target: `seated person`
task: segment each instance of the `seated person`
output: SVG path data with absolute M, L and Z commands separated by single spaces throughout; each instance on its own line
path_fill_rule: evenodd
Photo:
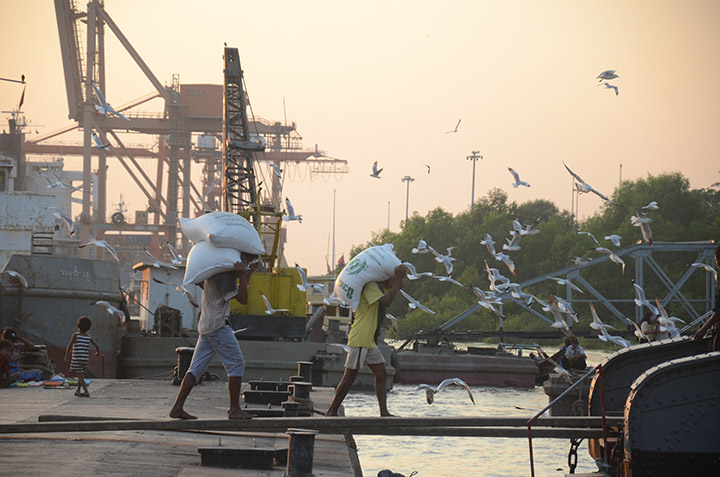
M 19 335 L 12 327 L 6 326 L 3 330 L 0 339 L 11 344 L 12 348 L 8 364 L 10 373 L 19 373 L 20 379 L 25 381 L 34 380 L 43 380 L 43 374 L 41 370 L 35 369 L 20 369 L 20 363 L 23 353 L 35 351 L 35 346 L 33 343 Z
M 9 341 L 0 341 L 0 388 L 4 388 L 8 387 L 13 383 L 18 380 L 20 376 L 19 373 L 11 373 L 9 368 L 10 356 L 14 347 Z
M 561 359 L 561 365 L 566 369 L 580 369 L 584 370 L 586 367 L 586 356 L 583 348 L 579 344 L 577 337 L 573 336 L 570 339 L 570 346 L 565 348 L 565 352 Z

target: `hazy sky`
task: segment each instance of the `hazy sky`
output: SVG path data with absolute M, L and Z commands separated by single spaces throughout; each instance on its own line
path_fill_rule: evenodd
M 678 170 L 690 178 L 692 187 L 705 187 L 720 180 L 720 54 L 720 2 L 651 0 L 615 1 L 380 1 L 348 2 L 326 1 L 280 2 L 107 0 L 104 7 L 162 83 L 170 84 L 173 74 L 179 74 L 181 83 L 223 83 L 223 42 L 238 48 L 254 113 L 268 119 L 283 121 L 283 96 L 289 121 L 295 121 L 307 149 L 316 144 L 330 156 L 349 160 L 349 175 L 309 179 L 302 168 L 286 167 L 284 192 L 305 220 L 288 224 L 287 262 L 300 264 L 312 274 L 323 273 L 333 215 L 333 189 L 336 193 L 336 258 L 389 224 L 396 231 L 405 216 L 406 186 L 400 179 L 407 174 L 417 179 L 410 185 L 410 214 L 440 207 L 454 214 L 470 207 L 472 163 L 465 158 L 475 149 L 485 158 L 477 163 L 475 195 L 480 198 L 493 186 L 507 190 L 511 200 L 551 199 L 562 209 L 570 209 L 571 181 L 561 161 L 608 196 L 618 184 L 620 163 L 624 180 Z M 53 1 L 0 1 L 0 77 L 27 78 L 24 111 L 33 131 L 49 132 L 68 124 L 67 104 Z M 107 99 L 117 106 L 150 92 L 153 87 L 106 28 Z M 123 192 L 131 214 L 147 205 L 140 192 L 128 192 L 126 176 L 117 161 L 109 159 L 109 210 Z M 0 81 L 0 110 L 16 108 L 23 86 Z M 620 95 L 599 86 L 596 76 L 605 69 L 617 69 Z M 583 217 L 596 211 L 602 203 L 596 196 L 583 196 L 579 210 Z M 513 189 L 507 166 L 513 167 L 533 187 Z M 369 177 L 374 160 L 384 169 L 380 181 Z M 157 111 L 159 106 L 143 105 L 136 110 Z M 457 133 L 444 134 L 462 119 Z M 151 173 L 156 169 L 150 161 L 142 161 Z

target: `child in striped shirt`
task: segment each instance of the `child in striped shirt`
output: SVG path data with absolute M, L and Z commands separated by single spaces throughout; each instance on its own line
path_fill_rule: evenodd
M 75 393 L 76 396 L 89 397 L 89 393 L 84 378 L 88 366 L 90 349 L 90 344 L 94 345 L 96 349 L 95 356 L 99 355 L 99 347 L 94 341 L 91 336 L 87 333 L 92 324 L 90 318 L 86 316 L 82 316 L 77 322 L 78 332 L 74 333 L 66 349 L 65 360 L 67 366 L 69 366 L 69 371 L 76 374 L 78 378 L 78 387 Z

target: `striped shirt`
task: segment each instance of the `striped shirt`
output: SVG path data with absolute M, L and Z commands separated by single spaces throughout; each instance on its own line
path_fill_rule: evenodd
M 73 346 L 71 365 L 71 371 L 79 371 L 85 369 L 89 361 L 90 342 L 91 338 L 88 334 L 76 333 L 76 340 Z

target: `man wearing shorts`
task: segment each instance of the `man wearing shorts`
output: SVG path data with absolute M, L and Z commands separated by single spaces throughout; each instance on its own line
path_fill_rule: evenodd
M 196 417 L 186 412 L 183 408 L 186 399 L 194 386 L 205 372 L 213 355 L 217 355 L 228 373 L 228 384 L 230 403 L 228 419 L 244 419 L 252 416 L 240 409 L 240 392 L 245 363 L 238 342 L 228 321 L 230 310 L 230 302 L 233 298 L 246 305 L 248 301 L 248 284 L 252 273 L 257 267 L 257 262 L 247 269 L 245 262 L 253 257 L 243 253 L 243 262 L 237 262 L 233 271 L 220 273 L 208 279 L 201 285 L 203 289 L 201 314 L 198 324 L 199 334 L 190 366 L 182 381 L 176 400 L 169 414 L 171 418 L 186 419 L 196 419 Z
M 376 344 L 376 340 L 382 323 L 385 318 L 385 308 L 391 305 L 399 290 L 403 287 L 403 279 L 407 272 L 406 268 L 401 265 L 395 268 L 395 276 L 381 283 L 371 282 L 363 287 L 361 298 L 358 308 L 353 317 L 347 343 L 350 348 L 346 361 L 344 374 L 336 389 L 334 397 L 326 415 L 331 416 L 336 416 L 339 408 L 356 378 L 360 368 L 363 364 L 367 364 L 374 376 L 374 387 L 380 410 L 381 416 L 392 416 L 387 409 L 385 361 Z

